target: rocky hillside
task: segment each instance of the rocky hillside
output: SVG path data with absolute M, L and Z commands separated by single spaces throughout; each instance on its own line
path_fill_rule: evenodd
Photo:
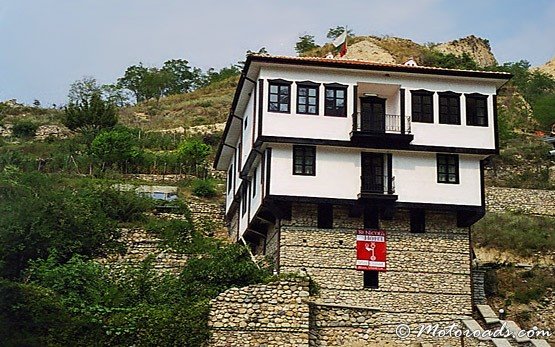
M 555 57 L 543 65 L 539 67 L 538 66 L 538 70 L 551 75 L 551 76 L 555 77 Z
M 452 54 L 459 57 L 466 53 L 471 58 L 481 67 L 494 66 L 497 62 L 491 50 L 488 40 L 471 35 L 467 37 L 443 43 L 420 44 L 408 39 L 386 36 L 382 37 L 374 36 L 359 36 L 350 38 L 348 51 L 344 58 L 349 59 L 354 59 L 367 60 L 385 63 L 403 63 L 412 58 L 422 65 L 426 65 L 426 57 L 433 53 Z M 334 49 L 330 43 L 323 46 L 302 54 L 304 56 L 324 56 Z

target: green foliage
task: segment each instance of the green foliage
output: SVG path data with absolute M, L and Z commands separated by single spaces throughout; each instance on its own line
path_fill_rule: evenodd
M 538 301 L 547 294 L 547 288 L 553 288 L 555 285 L 555 270 L 548 268 L 543 268 L 535 267 L 530 270 L 524 270 L 511 267 L 505 267 L 496 270 L 495 275 L 498 285 L 498 289 L 496 296 L 506 299 L 506 303 L 510 305 L 514 302 L 518 304 L 527 304 L 533 301 Z
M 432 49 L 425 49 L 420 58 L 420 62 L 422 65 L 442 68 L 459 69 L 474 70 L 478 70 L 479 68 L 476 62 L 472 58 L 469 54 L 465 53 L 461 55 L 455 55 L 451 53 L 445 54 Z
M 114 105 L 103 100 L 101 94 L 98 92 L 94 92 L 90 98 L 83 99 L 76 103 L 71 102 L 65 109 L 65 116 L 64 123 L 69 129 L 74 130 L 92 129 L 94 131 L 98 131 L 102 129 L 111 128 L 115 126 L 118 120 L 117 115 L 117 111 Z
M 340 35 L 344 33 L 345 29 L 345 26 L 337 26 L 334 28 L 330 28 L 326 36 L 328 39 L 333 40 L 340 36 Z M 347 29 L 347 36 L 353 36 L 355 35 L 353 31 L 351 29 Z
M 140 221 L 144 219 L 144 213 L 154 209 L 155 202 L 151 199 L 137 194 L 133 191 L 119 191 L 111 187 L 104 186 L 102 187 L 94 187 L 94 194 L 109 219 L 124 222 Z
M 180 144 L 177 151 L 182 161 L 184 161 L 189 170 L 190 173 L 198 173 L 199 169 L 204 168 L 206 164 L 206 160 L 210 152 L 211 148 L 200 140 L 195 138 L 191 138 L 186 140 Z
M 540 95 L 534 98 L 532 105 L 535 117 L 544 130 L 548 130 L 551 125 L 555 124 L 555 93 L 551 94 Z
M 213 197 L 217 195 L 217 192 L 215 182 L 211 179 L 195 179 L 192 183 L 192 191 L 194 195 L 201 197 L 205 197 L 209 198 Z
M 139 162 L 142 157 L 142 152 L 138 146 L 138 142 L 134 134 L 126 128 L 116 128 L 112 130 L 102 132 L 95 137 L 91 144 L 91 153 L 105 165 L 109 167 L 116 165 L 121 169 L 124 165 L 129 163 L 133 164 Z
M 319 47 L 316 43 L 315 45 L 315 40 L 313 35 L 306 34 L 299 37 L 299 41 L 296 43 L 295 47 L 295 51 L 299 54 L 305 53 L 311 50 Z
M 473 226 L 473 238 L 476 244 L 482 247 L 494 248 L 503 251 L 512 252 L 520 255 L 529 256 L 537 252 L 551 252 L 555 250 L 555 223 L 553 223 L 553 218 L 536 216 L 524 215 L 513 213 L 487 213 L 486 216 Z
M 12 129 L 13 135 L 19 138 L 30 138 L 34 137 L 38 128 L 37 124 L 33 122 L 25 120 L 21 120 L 14 123 Z
M 142 102 L 152 98 L 158 100 L 163 96 L 184 93 L 188 92 L 197 86 L 201 78 L 202 72 L 197 68 L 191 68 L 188 64 L 188 60 L 178 59 L 173 59 L 165 62 L 161 68 L 152 67 L 148 68 L 141 64 L 128 67 L 123 77 L 118 80 L 118 87 L 130 90 L 134 95 L 137 102 Z
M 217 71 L 215 69 L 211 68 L 200 78 L 199 87 L 209 86 L 208 85 L 226 80 L 235 77 L 239 75 L 241 71 L 240 66 L 236 64 L 226 67 L 225 67 Z M 207 106 L 212 106 L 211 104 Z
M 35 285 L 16 283 L 0 278 L 0 323 L 0 340 L 3 346 L 45 346 L 52 342 L 54 332 L 71 327 L 71 318 L 56 296 L 50 291 Z M 57 342 L 63 342 L 60 335 Z

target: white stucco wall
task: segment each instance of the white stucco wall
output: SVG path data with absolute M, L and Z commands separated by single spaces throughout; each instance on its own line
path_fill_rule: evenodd
M 306 68 L 266 66 L 261 68 L 259 77 L 265 79 L 263 102 L 263 135 L 349 141 L 352 128 L 353 100 L 354 85 L 362 86 L 366 83 L 374 83 L 386 85 L 397 85 L 406 90 L 405 105 L 406 116 L 411 114 L 411 103 L 410 90 L 424 89 L 434 92 L 452 91 L 459 93 L 477 93 L 488 95 L 488 127 L 467 126 L 464 95 L 461 99 L 461 125 L 439 124 L 439 110 L 437 93 L 434 97 L 434 124 L 412 123 L 412 132 L 415 136 L 411 144 L 438 146 L 493 149 L 495 145 L 493 123 L 493 96 L 496 92 L 495 81 L 484 79 L 474 79 L 462 77 L 434 76 L 394 73 L 338 70 L 323 68 Z M 268 100 L 268 79 L 277 79 L 279 78 L 294 82 L 308 80 L 322 84 L 320 88 L 319 115 L 296 115 L 296 83 L 291 84 L 291 114 L 267 112 Z M 347 96 L 347 118 L 324 116 L 324 83 L 338 83 L 348 85 Z M 400 114 L 400 99 L 398 95 L 380 95 L 378 90 L 378 96 L 387 98 L 385 111 L 389 114 Z M 368 87 L 364 87 L 365 92 L 371 91 Z
M 275 195 L 300 196 L 348 199 L 357 199 L 360 192 L 361 158 L 361 149 L 329 147 L 318 146 L 316 152 L 316 176 L 301 176 L 292 174 L 292 145 L 272 145 L 272 164 L 270 194 Z M 393 151 L 392 156 L 393 175 L 395 179 L 395 192 L 398 196 L 398 202 L 474 205 L 478 207 L 481 203 L 480 170 L 479 157 L 460 155 L 459 160 L 460 184 L 437 183 L 436 153 L 401 152 Z

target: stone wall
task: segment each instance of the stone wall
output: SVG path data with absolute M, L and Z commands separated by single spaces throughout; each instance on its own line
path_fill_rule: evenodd
M 212 300 L 209 321 L 212 333 L 209 345 L 226 347 L 261 346 L 308 346 L 309 336 L 309 284 L 308 279 L 298 278 L 291 279 L 274 282 L 268 284 L 254 285 L 242 288 L 232 288 L 222 293 Z
M 346 207 L 334 206 L 334 229 L 317 229 L 317 205 L 293 204 L 291 221 L 282 220 L 280 230 L 279 268 L 281 273 L 305 271 L 319 285 L 319 295 L 311 297 L 314 306 L 311 312 L 311 346 L 338 346 L 354 343 L 377 345 L 388 342 L 398 345 L 409 345 L 416 342 L 434 342 L 427 338 L 397 339 L 394 329 L 401 323 L 416 327 L 424 323 L 440 322 L 445 324 L 459 322 L 461 316 L 471 316 L 472 310 L 469 233 L 468 228 L 457 228 L 456 215 L 451 213 L 426 212 L 426 233 L 420 234 L 410 233 L 409 211 L 398 211 L 392 221 L 380 220 L 381 225 L 387 232 L 388 271 L 379 274 L 379 289 L 363 288 L 363 272 L 354 269 L 356 258 L 356 240 L 355 229 L 364 227 L 362 217 L 350 217 Z M 460 341 L 441 339 L 442 344 L 460 345 Z
M 208 203 L 196 198 L 192 198 L 187 201 L 187 204 L 190 210 L 193 223 L 197 230 L 203 230 L 212 235 L 224 233 L 227 234 L 224 224 L 225 208 L 224 204 L 214 203 Z M 208 230 L 204 229 L 212 229 L 212 233 Z
M 137 267 L 150 256 L 153 257 L 153 269 L 160 272 L 171 272 L 176 274 L 180 272 L 186 263 L 187 259 L 187 255 L 173 252 L 172 250 L 162 247 L 160 239 L 153 235 L 141 229 L 122 229 L 121 232 L 120 242 L 124 243 L 125 248 L 124 252 L 120 254 L 111 254 L 103 258 L 97 259 L 97 261 L 108 266 L 112 271 L 116 271 L 124 267 Z
M 504 212 L 509 211 L 537 215 L 555 216 L 555 190 L 543 190 L 525 189 L 494 187 L 488 187 L 486 190 L 486 202 L 487 210 L 491 212 Z

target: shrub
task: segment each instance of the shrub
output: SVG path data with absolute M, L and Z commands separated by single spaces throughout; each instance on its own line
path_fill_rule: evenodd
M 215 182 L 211 179 L 197 179 L 192 182 L 192 191 L 194 195 L 201 197 L 205 197 L 209 198 L 213 197 L 217 195 L 217 192 Z
M 18 121 L 14 123 L 12 129 L 13 135 L 19 138 L 30 138 L 34 137 L 38 128 L 38 125 L 30 121 L 29 121 L 21 120 L 23 121 Z

